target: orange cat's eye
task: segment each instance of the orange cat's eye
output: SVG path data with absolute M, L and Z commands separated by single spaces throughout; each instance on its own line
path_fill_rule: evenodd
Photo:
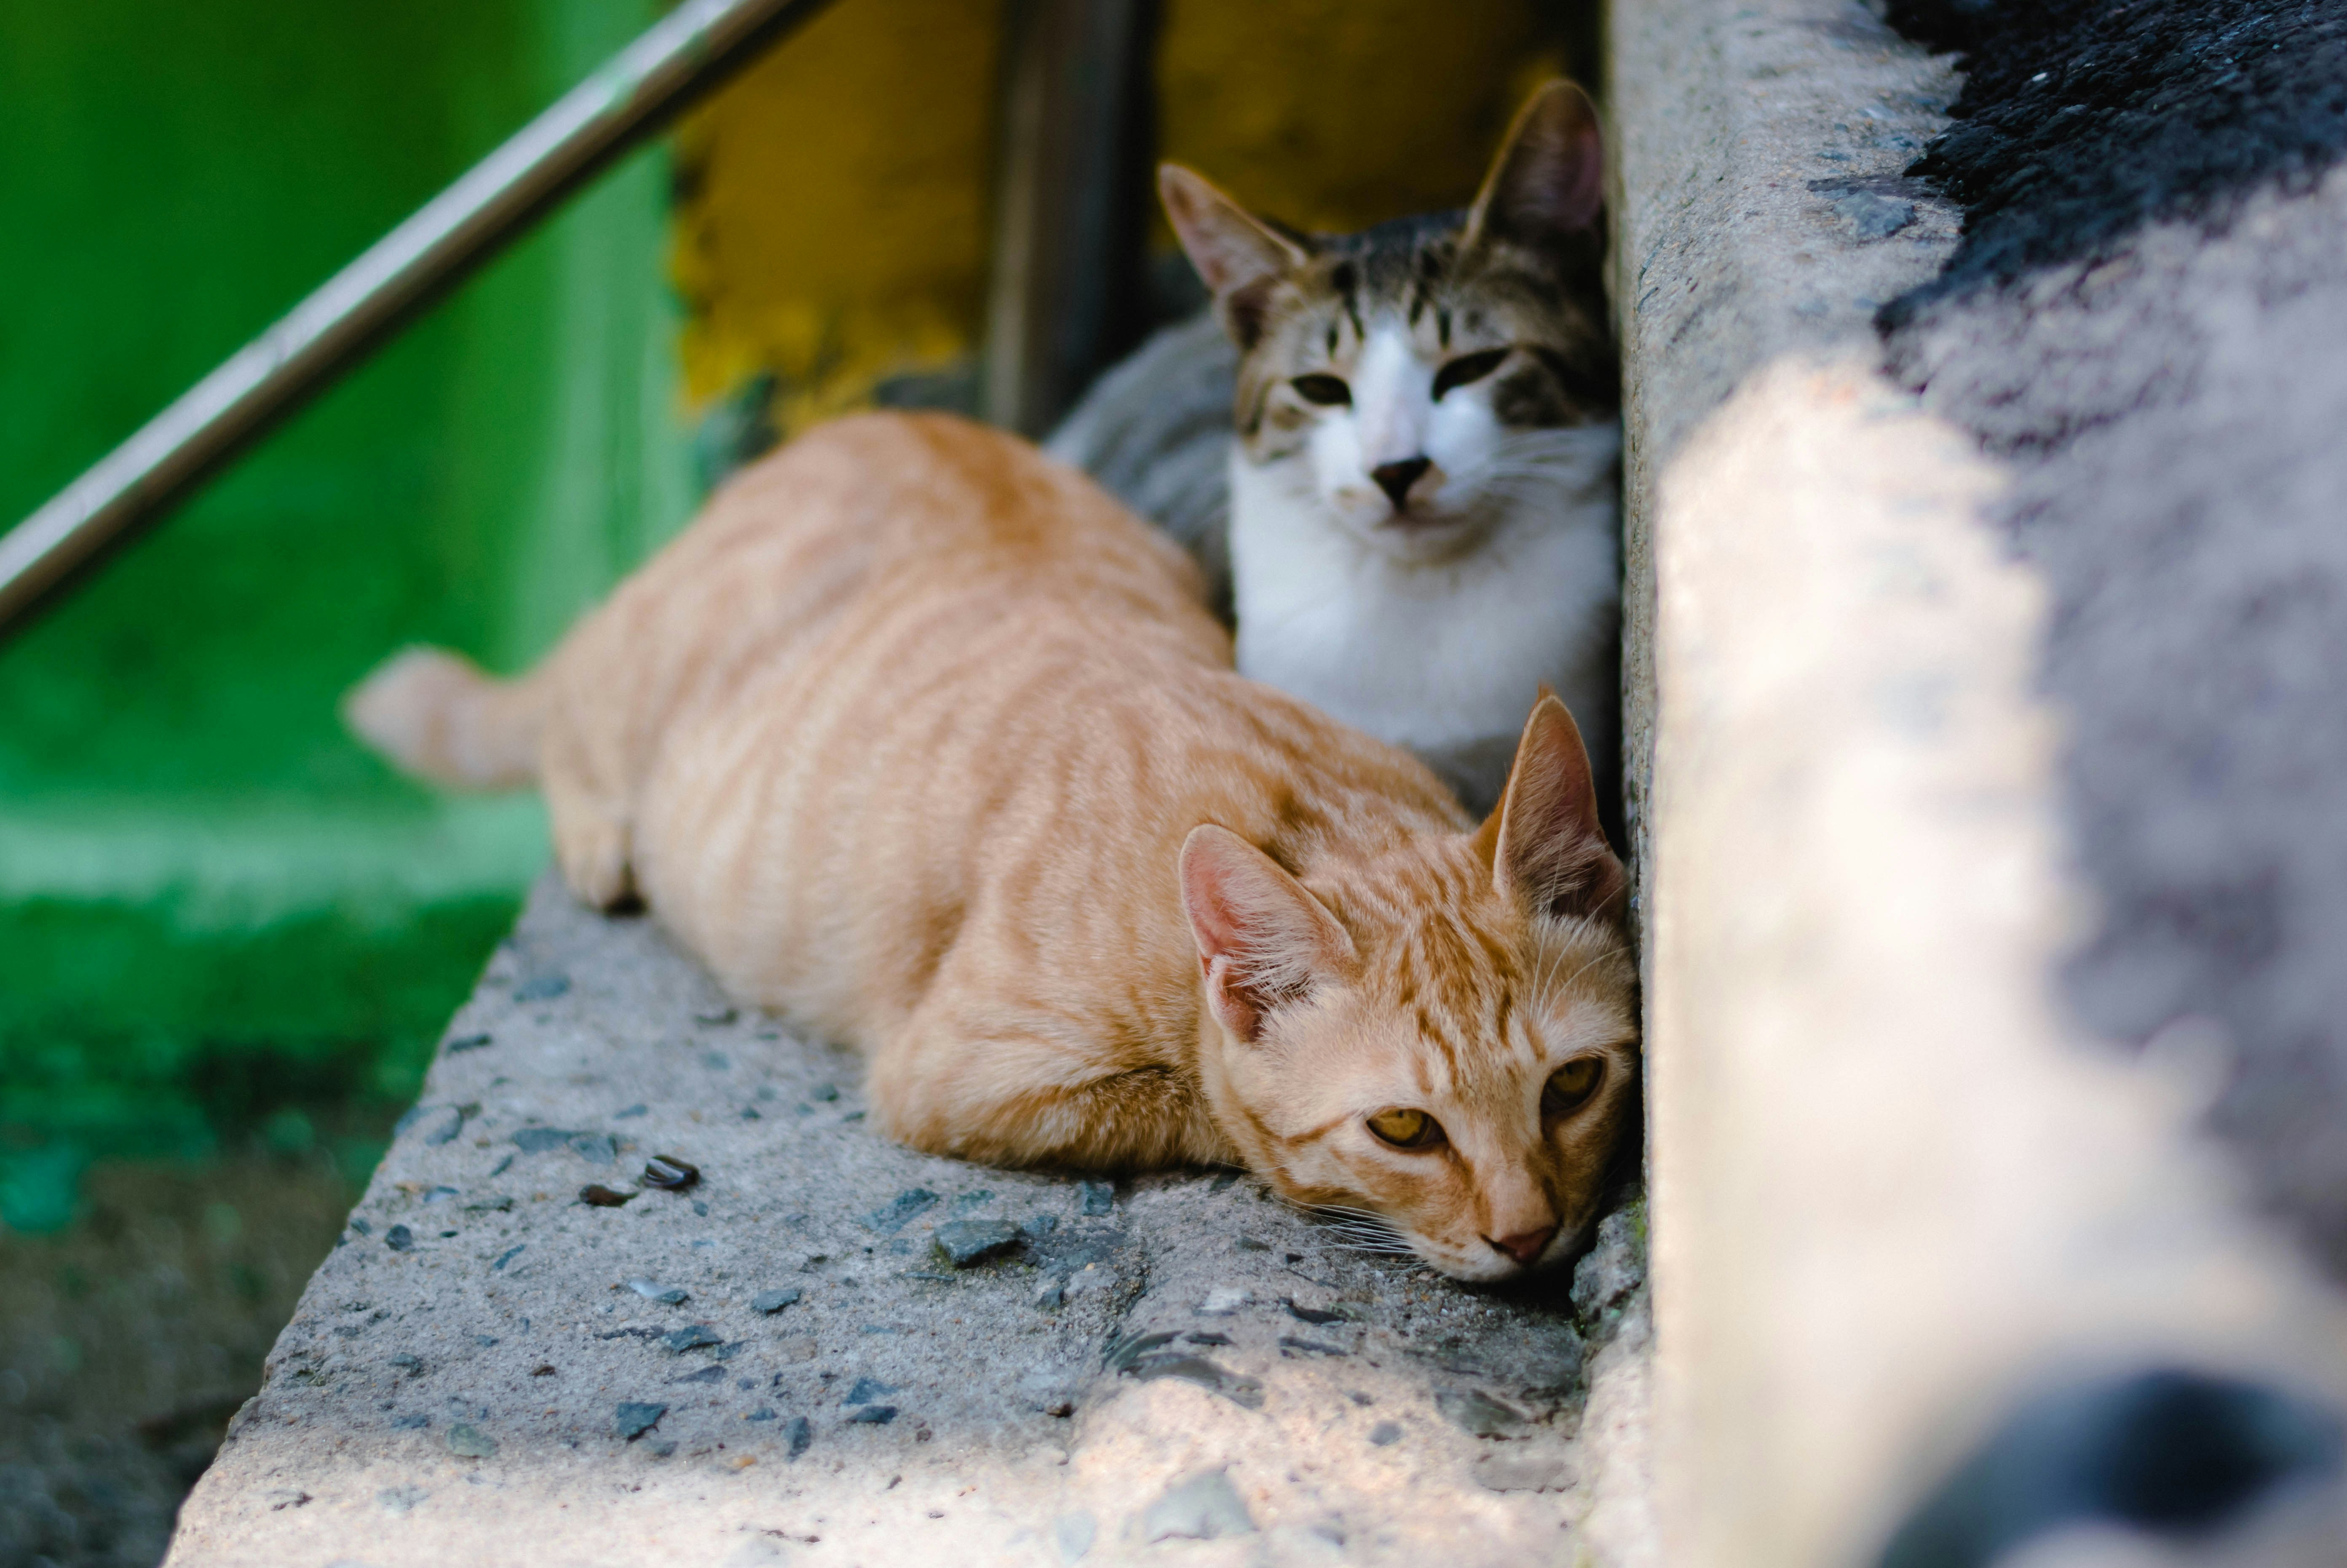
M 1556 1118 L 1568 1114 L 1587 1102 L 1603 1081 L 1604 1063 L 1601 1058 L 1583 1057 L 1566 1063 L 1552 1074 L 1542 1091 L 1542 1107 L 1544 1117 Z
M 1414 1149 L 1431 1147 L 1442 1143 L 1444 1136 L 1440 1124 L 1421 1110 L 1398 1108 L 1383 1111 L 1367 1118 L 1368 1128 L 1380 1140 L 1397 1148 Z
M 1299 395 L 1313 404 L 1323 405 L 1349 405 L 1351 399 L 1348 384 L 1337 376 L 1323 374 L 1310 374 L 1293 378 L 1291 384 Z

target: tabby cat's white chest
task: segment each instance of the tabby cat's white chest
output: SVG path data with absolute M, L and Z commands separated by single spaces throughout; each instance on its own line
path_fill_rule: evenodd
M 1573 480 L 1518 499 L 1484 540 L 1452 559 L 1411 563 L 1375 548 L 1329 515 L 1300 478 L 1233 453 L 1231 537 L 1240 672 L 1280 688 L 1376 736 L 1430 754 L 1515 735 L 1543 682 L 1554 687 L 1583 724 L 1609 728 L 1614 701 L 1612 649 L 1618 600 L 1618 544 L 1609 435 L 1600 459 Z

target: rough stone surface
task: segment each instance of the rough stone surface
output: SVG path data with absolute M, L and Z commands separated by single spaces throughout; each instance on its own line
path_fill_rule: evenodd
M 2075 5 L 2049 8 L 2065 26 L 2001 6 L 1969 58 L 1980 115 L 1928 159 L 2007 241 L 1902 311 L 1891 343 L 1897 368 L 1934 410 L 1976 432 L 2017 471 L 1997 518 L 2055 599 L 2042 680 L 2066 717 L 2065 814 L 2101 917 L 2071 968 L 2068 999 L 2093 1032 L 2194 1062 L 2211 1085 L 2210 1123 L 2334 1277 L 2347 1279 L 2347 717 L 2339 697 L 2347 637 L 2347 171 L 2320 172 L 2347 147 L 2347 13 L 2336 5 L 2200 4 L 2156 8 L 2132 20 L 2159 46 L 2119 50 Z M 2072 118 L 2123 126 L 2159 109 L 2147 153 L 2098 170 L 2071 150 L 2043 186 L 2019 180 L 2014 165 L 2036 152 L 2025 110 L 2054 99 L 2089 106 Z
M 1874 320 L 1882 302 L 1932 280 L 1954 246 L 1956 210 L 1905 169 L 1954 92 L 1951 66 L 1896 38 L 1869 9 L 1828 0 L 1645 0 L 1612 11 L 1623 201 L 1617 266 L 1624 318 L 1630 728 L 1646 934 L 1658 1514 L 1671 1568 L 1788 1568 L 1870 1563 L 2045 1390 L 2189 1372 L 2347 1409 L 2347 1319 L 2281 1238 L 2240 1207 L 2236 1173 L 2189 1122 L 2209 1075 L 2192 1050 L 2133 1063 L 2105 1049 L 2063 1009 L 2057 980 L 2081 911 L 2058 807 L 2059 717 L 2033 690 L 2047 584 L 2007 552 L 1994 520 L 2013 478 L 1970 431 L 1885 375 Z M 2123 1556 L 2087 1557 L 2039 1525 L 1897 1563 L 1935 1564 L 2335 1561 L 2343 1497 L 2336 1482 L 2301 1493 L 2329 1529 L 2292 1536 L 2296 1555 L 2247 1554 L 2250 1492 L 2186 1556 L 2128 1532 Z M 2065 1427 L 2003 1476 L 2090 1463 L 2095 1434 Z M 2127 1425 L 2124 1441 L 2189 1465 L 2190 1439 Z
M 1590 1516 L 1601 1491 L 1580 1478 L 1642 1470 L 1646 1333 L 1642 1292 L 1579 1321 L 1562 1275 L 1530 1295 L 1474 1294 L 1402 1260 L 1343 1251 L 1312 1223 L 1231 1173 L 1164 1173 L 1113 1184 L 969 1166 L 892 1146 L 864 1122 L 858 1061 L 745 1012 L 726 1021 L 712 985 L 644 919 L 600 919 L 546 886 L 450 1032 L 495 1040 L 436 1062 L 424 1101 L 463 1112 L 465 1135 L 436 1145 L 429 1115 L 403 1132 L 268 1361 L 268 1376 L 182 1514 L 170 1564 L 545 1563 L 1119 1563 L 1174 1552 L 1183 1563 L 1626 1563 L 1624 1524 Z M 590 1172 L 632 1173 L 655 1151 L 699 1164 L 702 1183 L 609 1210 L 573 1201 Z M 938 1245 L 957 1225 L 1015 1242 L 954 1268 Z M 1613 1225 L 1589 1278 L 1623 1279 L 1635 1228 Z M 517 999 L 517 982 L 554 971 L 571 979 L 564 993 Z M 1509 1419 L 1474 1430 L 1450 1412 L 1489 1406 Z M 614 1166 L 594 1166 L 580 1143 L 608 1139 Z M 380 1238 L 404 1224 L 414 1245 L 396 1253 Z

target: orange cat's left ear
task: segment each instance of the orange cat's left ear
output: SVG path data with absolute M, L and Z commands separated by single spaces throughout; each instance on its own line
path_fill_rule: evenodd
M 1307 995 L 1316 982 L 1349 968 L 1356 955 L 1350 937 L 1320 901 L 1260 849 L 1219 825 L 1194 827 L 1184 844 L 1179 865 L 1183 898 L 1204 969 L 1208 1006 L 1227 1030 L 1243 1040 L 1255 1041 L 1272 1009 Z
M 1566 707 L 1553 693 L 1544 692 L 1528 719 L 1501 804 L 1477 834 L 1477 848 L 1491 861 L 1496 889 L 1523 903 L 1531 912 L 1557 917 L 1606 913 L 1626 888 L 1626 873 L 1606 841 L 1599 820 L 1593 772 L 1582 737 Z
M 1580 87 L 1558 77 L 1539 89 L 1520 112 L 1471 209 L 1464 233 L 1464 247 L 1488 238 L 1511 240 L 1542 248 L 1596 223 L 1604 205 L 1604 144 L 1594 106 Z

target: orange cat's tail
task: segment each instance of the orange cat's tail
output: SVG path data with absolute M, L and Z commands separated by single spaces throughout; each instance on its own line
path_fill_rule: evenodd
M 443 650 L 411 646 L 390 658 L 345 695 L 342 714 L 351 732 L 401 770 L 439 784 L 486 789 L 521 787 L 536 783 L 542 703 L 534 681 L 497 682 L 459 655 Z

